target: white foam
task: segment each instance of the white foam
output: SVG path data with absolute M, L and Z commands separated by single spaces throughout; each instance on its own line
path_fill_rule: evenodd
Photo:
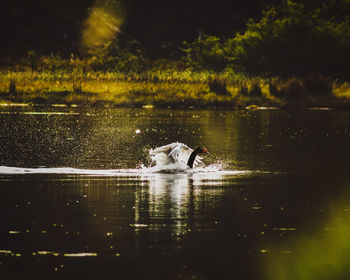
M 155 174 L 159 173 L 166 174 L 188 174 L 200 176 L 211 175 L 211 177 L 221 176 L 226 175 L 237 175 L 242 174 L 248 171 L 226 170 L 221 169 L 221 166 L 215 165 L 210 165 L 206 167 L 197 167 L 192 169 L 188 168 L 185 169 L 181 168 L 177 165 L 170 165 L 165 168 L 161 168 L 157 166 L 153 167 L 147 167 L 141 166 L 140 168 L 130 169 L 80 169 L 68 167 L 51 167 L 27 168 L 4 166 L 0 166 L 0 175 L 14 175 L 37 174 L 44 174 L 89 175 L 112 176 L 141 176 Z
M 56 174 L 79 175 L 90 175 L 113 176 L 120 176 L 124 174 L 127 175 L 136 175 L 140 173 L 141 169 L 80 169 L 68 167 L 64 167 L 42 168 L 43 167 L 37 168 L 24 168 L 16 167 L 0 166 L 0 174 L 7 174 L 11 175 L 22 174 Z

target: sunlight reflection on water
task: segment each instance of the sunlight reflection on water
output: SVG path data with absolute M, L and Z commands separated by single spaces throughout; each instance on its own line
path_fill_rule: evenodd
M 33 252 L 30 254 L 34 256 L 37 255 L 47 256 L 49 255 L 53 256 L 58 257 L 58 256 L 79 258 L 84 257 L 96 257 L 99 255 L 96 253 L 87 252 L 67 253 L 62 253 L 51 251 L 36 251 L 38 252 Z M 0 250 L 0 255 L 10 256 L 14 256 L 18 257 L 22 256 L 23 253 L 19 253 L 11 250 Z

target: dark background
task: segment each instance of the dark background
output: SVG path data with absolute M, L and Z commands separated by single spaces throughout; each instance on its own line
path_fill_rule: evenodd
M 265 6 L 276 1 L 260 0 L 231 1 L 227 0 L 206 1 L 194 0 L 163 1 L 154 0 L 123 0 L 122 4 L 125 10 L 126 18 L 122 27 L 121 40 L 137 40 L 144 50 L 150 54 L 161 53 L 162 49 L 178 47 L 184 40 L 191 41 L 198 37 L 199 32 L 220 36 L 232 36 L 238 31 L 243 30 L 248 19 L 258 17 Z M 72 53 L 79 53 L 82 26 L 89 13 L 89 9 L 94 4 L 94 0 L 56 0 L 52 1 L 42 0 L 19 1 L 13 0 L 4 0 L 2 5 L 0 17 L 1 23 L 1 42 L 0 49 L 2 57 L 24 55 L 29 49 L 41 54 L 58 53 L 65 55 Z

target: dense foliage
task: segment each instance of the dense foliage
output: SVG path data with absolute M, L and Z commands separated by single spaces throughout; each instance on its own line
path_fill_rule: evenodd
M 226 69 L 250 75 L 275 76 L 305 75 L 311 73 L 318 73 L 338 77 L 347 77 L 350 71 L 348 63 L 350 59 L 350 17 L 345 14 L 334 14 L 333 11 L 340 1 L 329 1 L 320 5 L 305 4 L 300 1 L 285 1 L 280 5 L 271 7 L 263 12 L 262 17 L 256 21 L 251 19 L 247 24 L 246 30 L 241 34 L 237 34 L 232 38 L 225 40 L 212 36 L 203 37 L 192 43 L 187 45 L 186 51 L 187 55 L 186 59 L 189 65 L 195 68 L 214 70 Z M 349 7 L 343 2 L 344 10 Z

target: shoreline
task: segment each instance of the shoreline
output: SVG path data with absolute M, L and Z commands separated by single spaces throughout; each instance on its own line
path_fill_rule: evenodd
M 171 72 L 147 74 L 152 78 L 146 80 L 147 73 L 142 77 L 137 78 L 136 74 L 129 76 L 124 73 L 109 73 L 89 72 L 79 75 L 67 72 L 60 72 L 6 71 L 2 70 L 0 74 L 0 104 L 29 104 L 35 106 L 48 106 L 59 104 L 68 106 L 91 107 L 111 107 L 140 108 L 145 107 L 154 108 L 223 108 L 240 109 L 244 108 L 253 109 L 261 107 L 292 108 L 319 108 L 350 109 L 350 84 L 346 82 L 341 83 L 331 82 L 329 78 L 319 77 L 313 78 L 314 80 L 292 77 L 284 80 L 277 78 L 264 79 L 259 77 L 249 78 L 228 77 L 225 73 L 219 74 L 205 72 L 201 73 L 178 72 L 173 77 Z

